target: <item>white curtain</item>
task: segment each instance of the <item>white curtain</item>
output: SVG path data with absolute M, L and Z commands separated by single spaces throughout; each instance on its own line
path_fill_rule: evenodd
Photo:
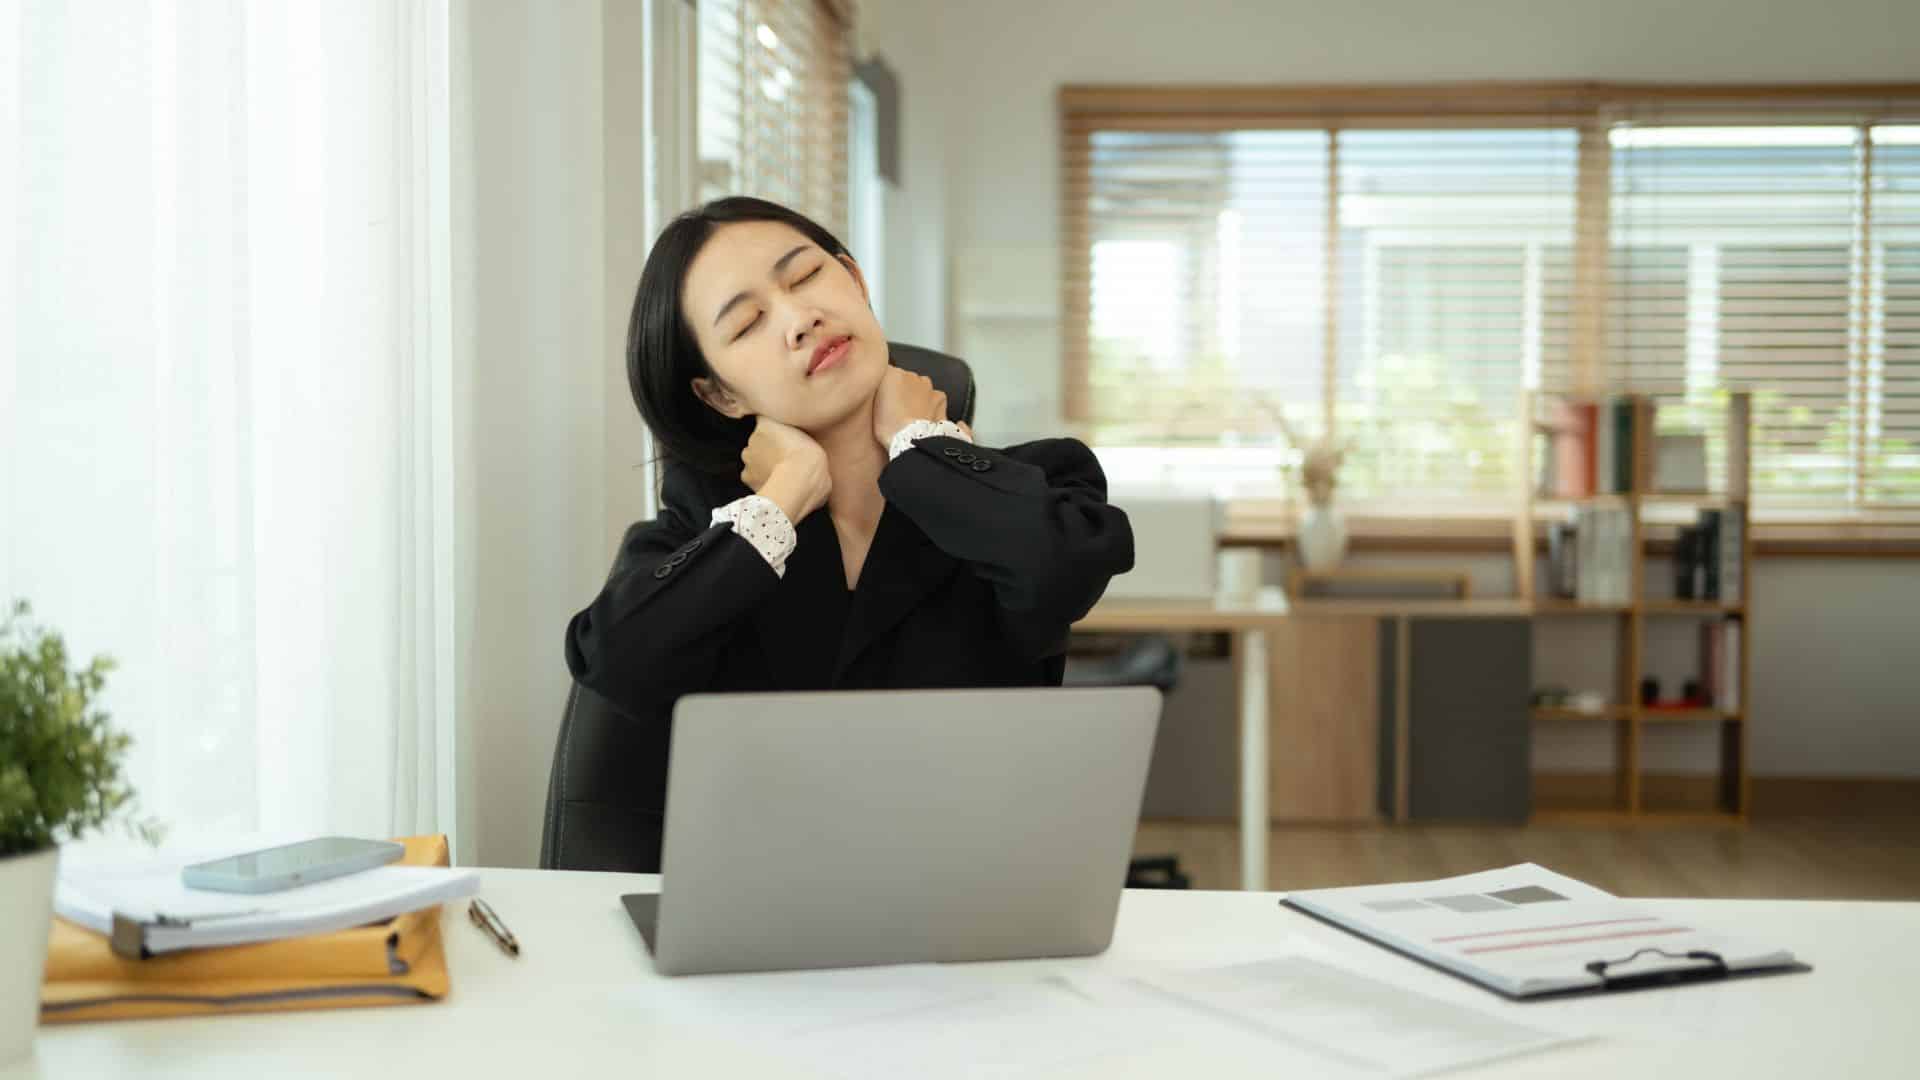
M 0 598 L 22 597 L 83 656 L 104 651 L 119 660 L 104 704 L 136 741 L 131 774 L 144 807 L 182 834 L 335 831 L 373 836 L 453 829 L 452 514 L 444 0 L 333 0 L 305 3 L 27 1 L 0 25 L 0 347 Z

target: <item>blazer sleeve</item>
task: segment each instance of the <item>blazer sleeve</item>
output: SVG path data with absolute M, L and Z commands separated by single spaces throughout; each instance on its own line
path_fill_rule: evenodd
M 624 708 L 659 705 L 710 686 L 722 655 L 739 623 L 773 593 L 780 579 L 760 552 L 727 523 L 709 526 L 696 481 L 682 469 L 670 468 L 666 475 L 660 517 L 629 528 L 605 586 L 589 606 L 572 617 L 566 629 L 565 657 L 574 679 Z
M 1105 474 L 1091 451 L 1076 439 L 1049 439 L 996 450 L 943 436 L 921 439 L 887 466 L 879 481 L 884 497 L 904 512 L 944 551 L 967 564 L 994 588 L 1004 627 L 1024 654 L 1038 659 L 1064 652 L 1070 627 L 1093 607 L 1112 578 L 1133 568 L 1133 534 L 1125 513 L 1107 502 Z

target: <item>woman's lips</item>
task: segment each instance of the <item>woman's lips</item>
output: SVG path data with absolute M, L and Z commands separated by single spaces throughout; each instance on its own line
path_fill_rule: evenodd
M 851 344 L 851 337 L 840 337 L 828 343 L 816 352 L 807 370 L 809 376 L 836 365 L 842 361 L 850 350 Z

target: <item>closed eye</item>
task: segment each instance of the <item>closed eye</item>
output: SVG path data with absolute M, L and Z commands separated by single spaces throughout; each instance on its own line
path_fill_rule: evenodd
M 804 284 L 817 277 L 823 267 L 817 265 L 815 268 L 795 282 L 795 287 Z
M 735 335 L 730 342 L 736 342 L 745 336 L 761 323 L 764 318 L 764 312 L 758 314 Z

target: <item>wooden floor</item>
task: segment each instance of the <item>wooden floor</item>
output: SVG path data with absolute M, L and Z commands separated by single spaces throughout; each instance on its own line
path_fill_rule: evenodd
M 1269 888 L 1279 890 L 1436 878 L 1531 861 L 1623 896 L 1809 899 L 1920 899 L 1920 806 L 1913 813 L 1846 820 L 1793 819 L 1757 820 L 1746 826 L 1597 827 L 1593 826 L 1275 826 L 1269 835 Z M 1238 830 L 1233 824 L 1142 822 L 1134 850 L 1141 855 L 1175 854 L 1198 890 L 1239 888 Z

